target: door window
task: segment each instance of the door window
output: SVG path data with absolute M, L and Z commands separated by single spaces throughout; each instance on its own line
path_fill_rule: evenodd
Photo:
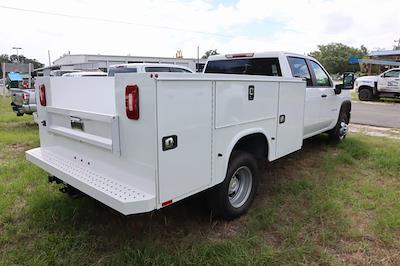
M 309 61 L 311 62 L 311 66 L 315 74 L 316 79 L 316 83 L 315 86 L 320 87 L 331 87 L 331 83 L 329 77 L 319 64 L 314 61 Z
M 384 75 L 384 77 L 390 78 L 391 77 L 395 78 L 399 78 L 400 72 L 400 70 L 391 70 L 393 71 L 386 72 Z
M 312 85 L 312 81 L 309 69 L 308 68 L 306 61 L 304 58 L 292 57 L 288 57 L 288 61 L 292 72 L 293 77 L 304 78 L 305 78 L 307 83 L 307 87 L 311 87 Z

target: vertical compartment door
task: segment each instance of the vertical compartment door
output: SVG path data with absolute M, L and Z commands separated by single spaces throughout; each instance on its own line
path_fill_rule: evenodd
M 161 203 L 188 195 L 198 191 L 205 187 L 211 183 L 211 164 L 212 160 L 211 156 L 212 112 L 212 82 L 208 81 L 157 81 L 158 148 L 159 200 L 161 205 Z
M 277 131 L 276 159 L 277 158 L 284 156 L 301 148 L 303 140 L 304 116 L 305 100 L 305 93 L 306 87 L 305 82 L 280 82 L 279 91 L 279 104 L 278 108 Z

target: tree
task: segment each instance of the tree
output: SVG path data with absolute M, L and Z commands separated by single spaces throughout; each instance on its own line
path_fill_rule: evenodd
M 332 74 L 341 74 L 346 71 L 360 71 L 359 64 L 355 64 L 351 65 L 348 62 L 351 57 L 362 58 L 367 57 L 368 51 L 366 47 L 362 45 L 360 48 L 356 48 L 345 45 L 341 43 L 331 43 L 326 45 L 319 45 L 317 51 L 312 51 L 309 55 L 315 58 Z
M 3 76 L 2 65 L 2 63 L 11 63 L 11 60 L 10 60 L 8 55 L 6 54 L 1 54 L 0 57 L 0 80 Z
M 10 56 L 10 60 L 15 63 L 32 63 L 34 68 L 34 69 L 43 67 L 45 65 L 39 62 L 35 59 L 31 59 L 24 57 L 26 56 L 20 55 L 17 56 L 17 55 L 14 54 Z
M 203 54 L 202 59 L 206 59 L 210 56 L 214 55 L 218 55 L 219 53 L 218 54 L 217 49 L 211 50 L 213 49 L 206 51 L 204 55 Z

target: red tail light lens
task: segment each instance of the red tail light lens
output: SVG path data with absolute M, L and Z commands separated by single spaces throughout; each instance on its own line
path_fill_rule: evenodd
M 46 106 L 46 98 L 45 85 L 43 84 L 39 86 L 39 95 L 40 103 L 42 106 Z
M 22 94 L 22 98 L 25 104 L 26 103 L 27 103 L 29 99 L 29 94 L 25 93 Z
M 136 84 L 134 85 L 129 85 L 126 87 L 125 94 L 125 98 L 126 114 L 129 119 L 138 120 L 139 118 L 139 89 L 137 85 Z

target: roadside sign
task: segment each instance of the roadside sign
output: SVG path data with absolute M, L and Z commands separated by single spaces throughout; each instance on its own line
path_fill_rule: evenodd
M 348 61 L 349 64 L 355 64 L 359 63 L 359 59 L 357 57 L 351 56 Z

